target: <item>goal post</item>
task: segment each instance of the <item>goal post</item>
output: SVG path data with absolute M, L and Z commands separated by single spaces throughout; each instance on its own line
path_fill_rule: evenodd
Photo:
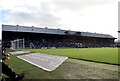
M 23 39 L 17 39 L 12 41 L 11 42 L 11 49 L 24 49 L 25 47 L 25 40 Z

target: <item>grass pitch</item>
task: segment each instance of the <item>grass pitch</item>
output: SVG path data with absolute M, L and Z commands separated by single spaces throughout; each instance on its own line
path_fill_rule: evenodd
M 72 48 L 67 48 L 63 49 L 29 49 L 33 52 L 37 52 L 50 54 L 57 55 L 66 56 L 71 57 L 65 61 L 60 67 L 55 70 L 51 72 L 48 72 L 26 62 L 16 57 L 19 55 L 13 55 L 9 56 L 12 58 L 10 60 L 6 60 L 6 62 L 12 69 L 18 73 L 21 73 L 23 71 L 27 71 L 24 79 L 117 79 L 118 77 L 118 66 L 114 65 L 112 65 L 100 63 L 91 62 L 87 61 L 77 60 L 78 59 L 82 59 L 93 60 L 102 62 L 115 63 L 115 64 L 118 63 L 118 49 L 116 48 L 82 48 L 78 49 Z M 77 58 L 75 59 L 70 59 L 72 58 Z
M 70 58 L 80 59 L 92 61 L 101 62 L 113 64 L 118 64 L 118 48 L 78 48 L 80 49 L 76 48 L 69 48 L 63 49 L 65 48 L 61 49 L 60 48 L 58 49 L 31 49 L 32 52 L 38 52 L 48 54 L 58 55 L 62 56 L 66 56 Z

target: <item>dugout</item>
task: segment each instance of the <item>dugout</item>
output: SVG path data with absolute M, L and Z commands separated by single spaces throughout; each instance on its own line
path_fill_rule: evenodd
M 24 39 L 25 41 L 25 48 L 36 48 L 49 47 L 47 48 L 54 47 L 77 47 L 77 44 L 79 44 L 79 47 L 111 47 L 114 43 L 115 38 L 113 36 L 106 34 L 93 33 L 89 32 L 72 31 L 68 30 L 54 29 L 48 28 L 46 27 L 44 28 L 31 26 L 31 27 L 15 25 L 2 25 L 2 45 L 7 48 L 10 48 L 11 47 L 11 43 L 10 41 L 18 39 Z

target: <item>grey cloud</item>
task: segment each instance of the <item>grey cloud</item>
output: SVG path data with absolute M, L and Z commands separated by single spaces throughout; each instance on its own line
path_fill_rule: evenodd
M 27 23 L 40 24 L 44 25 L 42 24 L 47 25 L 57 24 L 61 19 L 61 18 L 54 16 L 50 11 L 49 5 L 45 4 L 47 3 L 42 3 L 39 8 L 26 6 L 27 7 L 23 7 L 27 10 L 29 11 L 24 12 L 20 12 L 12 11 L 6 18 L 6 20 L 12 21 L 13 22 L 22 24 Z
M 63 2 L 68 3 L 75 3 L 88 4 L 102 4 L 111 3 L 117 0 L 52 0 L 52 2 L 59 3 L 65 3 Z
M 63 20 L 59 17 L 58 17 L 51 13 L 52 11 L 51 7 L 50 6 L 50 5 L 54 6 L 54 8 L 58 11 L 66 9 L 68 9 L 72 11 L 76 11 L 74 10 L 78 11 L 79 10 L 82 14 L 82 9 L 83 11 L 84 7 L 87 7 L 100 4 L 109 4 L 113 1 L 115 0 L 58 0 L 60 1 L 56 0 L 52 0 L 51 2 L 43 2 L 38 5 L 28 5 L 30 4 L 19 5 L 16 7 L 22 8 L 20 9 L 24 11 L 16 11 L 13 9 L 11 9 L 11 11 L 8 16 L 7 15 L 5 19 L 9 22 L 12 22 L 20 24 L 29 23 L 31 23 L 39 25 L 58 26 L 60 25 L 59 22 L 59 21 Z
M 69 9 L 74 11 L 75 10 L 81 9 L 87 7 L 99 5 L 109 4 L 113 4 L 112 3 L 116 1 L 114 0 L 58 0 L 60 1 L 53 0 L 52 4 L 53 2 L 53 6 L 54 4 L 57 8 L 64 9 Z

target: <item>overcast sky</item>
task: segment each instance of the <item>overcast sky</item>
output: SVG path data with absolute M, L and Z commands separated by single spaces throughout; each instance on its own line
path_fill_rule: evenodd
M 46 27 L 46 26 L 49 28 L 58 28 L 68 30 L 80 31 L 89 32 L 94 32 L 98 33 L 109 34 L 117 38 L 118 38 L 118 32 L 117 34 L 118 28 L 118 1 L 120 0 L 0 0 L 0 24 L 15 25 L 29 26 Z M 1 37 L 1 32 L 0 34 L 0 39 Z M 0 29 L 1 31 L 1 27 Z

